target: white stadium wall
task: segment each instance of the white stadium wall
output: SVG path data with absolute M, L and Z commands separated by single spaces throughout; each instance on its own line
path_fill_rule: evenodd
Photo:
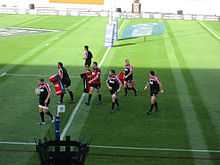
M 139 0 L 142 4 L 142 11 L 149 12 L 161 12 L 176 13 L 178 9 L 179 10 L 184 10 L 182 11 L 186 14 L 203 14 L 220 15 L 220 0 Z M 67 8 L 79 8 L 100 9 L 104 9 L 106 10 L 114 8 L 121 8 L 123 12 L 124 11 L 131 11 L 131 5 L 133 1 L 134 0 L 104 0 L 104 5 L 85 5 L 66 3 L 52 3 L 48 2 L 51 0 L 0 0 L 0 5 L 6 4 L 8 6 L 16 6 L 20 8 L 28 8 L 29 4 L 33 3 L 37 6 L 42 7 L 46 7 Z

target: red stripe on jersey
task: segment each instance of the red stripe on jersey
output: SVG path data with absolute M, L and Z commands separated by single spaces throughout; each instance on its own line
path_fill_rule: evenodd
M 149 78 L 149 80 L 151 80 L 156 81 L 159 85 L 160 83 L 160 81 L 158 77 L 156 76 L 152 76 L 152 74 Z
M 46 87 L 48 93 L 52 92 L 51 91 L 51 89 L 48 83 L 45 83 L 45 87 Z

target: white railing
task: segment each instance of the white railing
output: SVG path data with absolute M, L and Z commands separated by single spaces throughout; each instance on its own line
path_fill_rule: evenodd
M 15 14 L 26 14 L 45 15 L 59 15 L 78 16 L 109 16 L 111 11 L 107 10 L 97 10 L 73 8 L 59 9 L 51 7 L 38 7 L 33 10 L 31 9 L 21 9 L 14 7 L 0 7 L 0 13 Z M 129 12 L 122 12 L 121 15 L 122 18 L 130 19 L 135 18 L 142 18 L 161 19 L 166 19 L 185 20 L 205 20 L 216 21 L 220 21 L 220 16 L 212 15 L 206 15 L 198 14 L 200 15 L 192 14 L 185 14 L 181 15 L 173 13 L 169 13 L 151 12 L 143 12 L 140 14 L 136 14 Z

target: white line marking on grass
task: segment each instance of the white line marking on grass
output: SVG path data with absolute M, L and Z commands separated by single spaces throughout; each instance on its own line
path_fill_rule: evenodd
M 3 77 L 7 75 L 7 74 L 8 73 L 4 72 L 0 74 L 0 77 Z
M 61 32 L 62 30 L 49 29 L 37 28 L 21 27 L 15 27 L 11 26 L 13 27 L 9 27 L 9 29 L 16 29 L 29 30 L 36 30 L 40 31 L 53 32 Z
M 0 141 L 0 144 L 13 145 L 32 145 L 30 146 L 35 145 L 37 144 L 33 142 L 23 142 L 9 141 Z
M 175 148 L 163 148 L 157 147 L 159 148 L 151 147 L 140 147 L 124 146 L 113 146 L 97 145 L 89 145 L 90 148 L 105 149 L 111 149 L 128 150 L 134 150 L 151 151 L 162 151 L 179 152 L 189 152 L 206 153 L 220 153 L 220 150 L 215 150 L 199 149 L 191 149 Z M 35 146 L 36 144 L 37 143 L 31 142 L 25 142 L 9 141 L 0 141 L 0 144 L 11 145 L 24 145 Z
M 212 34 L 213 36 L 219 40 L 220 40 L 220 36 L 214 31 L 210 28 L 204 23 L 203 22 L 199 22 L 199 24 Z
M 135 150 L 150 151 L 166 151 L 181 152 L 193 152 L 208 153 L 220 153 L 220 150 L 208 150 L 192 149 L 183 149 L 175 148 L 177 149 L 173 148 L 161 148 L 145 147 L 134 147 L 118 146 L 108 146 L 92 145 L 88 145 L 92 148 L 108 149 L 112 149 L 127 150 Z
M 65 138 L 63 137 L 65 137 L 67 132 L 70 127 L 75 116 L 79 110 L 82 103 L 86 95 L 84 92 L 81 96 L 81 97 L 79 101 L 73 111 L 68 121 L 63 130 L 61 134 L 61 140 Z M 99 67 L 101 67 L 105 60 L 111 49 L 112 48 L 108 48 L 106 51 L 99 64 Z

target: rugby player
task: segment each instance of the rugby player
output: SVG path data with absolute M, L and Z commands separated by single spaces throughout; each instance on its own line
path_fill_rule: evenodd
M 115 103 L 119 108 L 118 96 L 117 96 L 119 91 L 120 91 L 121 86 L 121 82 L 120 81 L 117 77 L 115 70 L 110 70 L 109 73 L 108 79 L 107 79 L 106 83 L 109 90 L 112 96 L 112 107 L 111 112 L 114 112 L 115 110 Z
M 102 99 L 100 91 L 101 85 L 101 70 L 98 66 L 98 63 L 97 62 L 93 62 L 93 68 L 91 76 L 91 80 L 88 81 L 88 83 L 90 87 L 88 93 L 89 93 L 88 100 L 85 104 L 88 105 L 90 105 L 91 100 L 94 89 L 96 89 L 96 90 L 98 94 L 98 100 L 100 104 Z
M 44 81 L 44 79 L 40 79 L 38 83 L 38 87 L 37 87 L 39 90 L 39 103 L 38 108 L 39 106 L 39 111 L 41 119 L 41 120 L 40 124 L 43 125 L 47 124 L 45 123 L 44 114 L 48 115 L 51 119 L 52 124 L 54 121 L 53 115 L 52 115 L 48 109 L 49 104 L 50 102 L 51 90 L 49 84 Z
M 162 83 L 160 81 L 158 76 L 156 76 L 154 71 L 150 71 L 149 74 L 149 79 L 146 86 L 145 86 L 144 90 L 147 90 L 149 87 L 150 93 L 150 98 L 151 96 L 150 100 L 151 99 L 150 101 L 151 103 L 149 111 L 148 110 L 147 115 L 150 115 L 152 112 L 154 108 L 155 113 L 156 111 L 157 113 L 158 109 L 157 97 L 160 91 L 162 94 L 164 91 L 162 85 Z
M 128 59 L 125 59 L 125 65 L 124 69 L 125 77 L 124 82 L 125 96 L 129 95 L 128 94 L 128 89 L 134 90 L 133 91 L 135 96 L 137 96 L 137 90 L 136 90 L 133 78 L 133 66 L 130 64 Z
M 67 90 L 70 96 L 72 103 L 74 98 L 73 96 L 73 92 L 71 90 L 71 81 L 69 77 L 69 75 L 66 69 L 66 67 L 65 69 L 62 62 L 58 62 L 58 74 L 65 89 L 66 90 Z M 62 104 L 63 103 L 64 93 L 62 93 L 60 97 L 60 104 Z
M 86 46 L 88 45 L 84 46 L 84 51 L 83 58 L 85 61 L 84 66 L 86 67 L 90 67 L 92 62 L 93 55 L 91 51 L 90 51 L 88 46 Z
M 83 91 L 85 93 L 89 93 L 90 87 L 89 81 L 92 79 L 92 71 L 87 67 L 86 66 L 84 72 L 80 74 L 80 76 L 83 80 L 83 88 L 84 86 Z

